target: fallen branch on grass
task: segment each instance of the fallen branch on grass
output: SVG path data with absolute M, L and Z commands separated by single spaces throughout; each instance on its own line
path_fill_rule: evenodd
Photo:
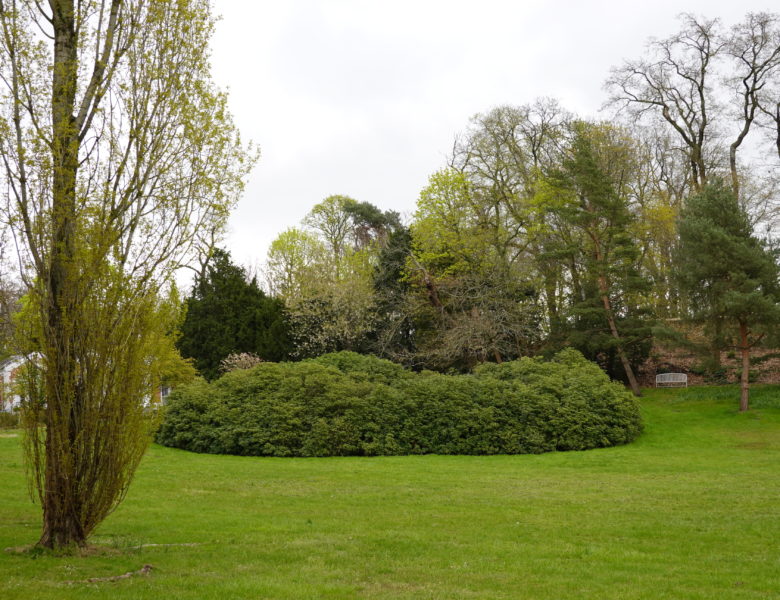
M 129 549 L 141 549 L 155 547 L 192 547 L 202 545 L 201 543 L 148 543 L 129 547 Z
M 68 584 L 113 582 L 130 578 L 137 575 L 147 575 L 153 570 L 153 565 L 145 564 L 142 568 L 136 571 L 131 571 L 121 575 L 106 577 L 97 577 L 79 581 L 67 581 Z

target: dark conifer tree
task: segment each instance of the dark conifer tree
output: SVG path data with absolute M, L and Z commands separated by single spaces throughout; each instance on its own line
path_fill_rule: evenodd
M 719 351 L 726 344 L 739 350 L 742 358 L 740 411 L 748 410 L 749 404 L 750 350 L 775 329 L 780 321 L 778 270 L 776 258 L 764 242 L 756 237 L 748 215 L 731 190 L 720 180 L 708 185 L 698 194 L 688 199 L 681 214 L 679 225 L 679 246 L 675 256 L 676 276 L 681 292 L 687 296 L 691 320 L 704 325 L 706 331 L 714 338 Z M 731 345 L 724 341 L 731 338 Z
M 196 368 L 209 381 L 219 376 L 220 363 L 228 354 L 246 352 L 255 354 L 264 360 L 275 361 L 287 359 L 291 349 L 287 321 L 283 304 L 280 300 L 268 297 L 258 286 L 255 279 L 248 280 L 244 269 L 232 263 L 228 252 L 217 248 L 212 257 L 204 275 L 197 278 L 191 295 L 186 302 L 187 312 L 178 344 L 182 356 L 194 359 Z
M 386 246 L 382 248 L 373 276 L 378 318 L 376 326 L 369 339 L 369 350 L 378 356 L 405 363 L 409 363 L 415 350 L 414 333 L 415 329 L 408 305 L 409 282 L 404 276 L 407 260 L 411 250 L 411 235 L 409 229 L 398 224 L 389 236 Z

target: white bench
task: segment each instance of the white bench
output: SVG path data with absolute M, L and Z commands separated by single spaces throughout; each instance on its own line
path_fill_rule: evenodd
M 686 373 L 664 373 L 656 375 L 656 387 L 687 387 L 688 383 L 688 378 Z

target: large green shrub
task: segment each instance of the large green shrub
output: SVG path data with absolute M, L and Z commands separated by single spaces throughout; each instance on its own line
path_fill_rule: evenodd
M 546 432 L 546 439 L 558 450 L 573 450 L 623 444 L 633 441 L 641 431 L 642 425 L 638 404 L 634 396 L 621 385 L 610 380 L 598 365 L 587 360 L 576 350 L 568 349 L 559 352 L 550 362 L 527 358 L 501 364 L 487 364 L 477 368 L 477 376 L 486 379 L 497 379 L 527 390 L 529 403 L 538 403 L 539 408 L 533 413 L 539 430 Z
M 387 361 L 345 352 L 297 363 L 263 363 L 251 369 L 228 373 L 213 383 L 200 382 L 173 392 L 157 439 L 161 444 L 201 452 L 247 455 L 286 456 L 380 455 L 401 454 L 512 454 L 593 448 L 631 442 L 642 429 L 638 406 L 632 395 L 575 351 L 563 351 L 551 362 L 529 359 L 482 367 L 473 375 L 413 374 Z

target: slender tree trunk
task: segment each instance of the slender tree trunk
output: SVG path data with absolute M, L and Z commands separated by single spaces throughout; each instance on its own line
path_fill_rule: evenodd
M 602 274 L 598 279 L 600 293 L 606 316 L 613 338 L 618 342 L 616 346 L 619 358 L 623 367 L 629 382 L 630 387 L 635 396 L 641 396 L 641 390 L 630 363 L 624 351 L 611 307 L 606 279 Z
M 749 410 L 749 382 L 750 360 L 750 348 L 748 340 L 748 331 L 746 323 L 740 323 L 740 346 L 742 361 L 741 388 L 740 405 L 740 413 Z
M 553 277 L 546 275 L 544 279 L 545 293 L 545 299 L 548 311 L 550 324 L 550 333 L 553 338 L 558 332 L 560 327 L 556 294 L 557 288 L 557 283 Z
M 711 348 L 713 365 L 713 369 L 719 369 L 722 363 L 721 358 L 721 347 L 722 325 L 721 321 L 718 319 L 715 324 L 715 330 Z
M 737 151 L 740 146 L 749 132 L 754 118 L 755 111 L 757 107 L 754 100 L 752 105 L 748 111 L 742 128 L 734 142 L 730 145 L 729 152 L 730 172 L 732 184 L 732 188 L 735 198 L 739 199 L 740 191 L 740 184 L 737 166 Z
M 778 157 L 780 157 L 780 101 L 775 106 L 773 118 L 775 122 L 775 143 L 777 151 Z
M 736 157 L 736 148 L 733 144 L 730 148 L 730 172 L 732 189 L 736 198 L 739 198 L 740 189 L 740 185 L 737 168 Z
M 694 144 L 689 146 L 690 150 L 691 182 L 694 192 L 699 193 L 703 189 L 706 184 L 706 167 L 701 159 L 701 149 Z
M 44 344 L 47 363 L 46 375 L 46 447 L 45 486 L 43 494 L 43 532 L 39 544 L 50 548 L 86 544 L 86 537 L 81 521 L 79 501 L 79 468 L 76 451 L 81 409 L 80 400 L 77 396 L 77 374 L 73 356 L 73 311 L 77 305 L 75 285 L 75 256 L 76 189 L 79 143 L 74 114 L 77 81 L 78 35 L 75 29 L 73 0 L 59 0 L 51 3 L 55 43 L 52 79 L 52 153 L 53 157 L 52 204 L 53 231 L 48 276 L 44 282 L 46 299 Z

